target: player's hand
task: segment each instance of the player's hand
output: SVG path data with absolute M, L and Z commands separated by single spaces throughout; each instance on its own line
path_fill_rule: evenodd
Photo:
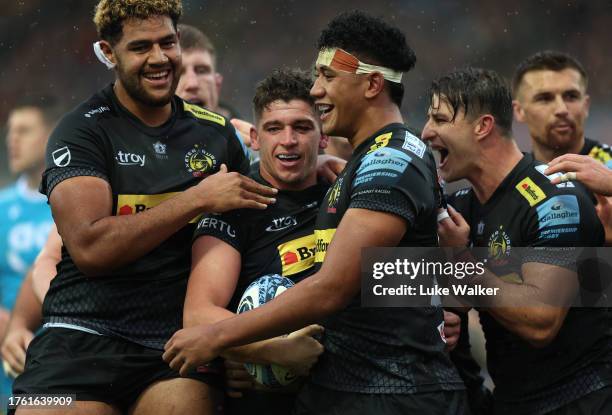
M 439 243 L 441 247 L 466 247 L 469 243 L 469 237 L 470 227 L 460 213 L 455 210 L 452 206 L 448 205 L 447 209 L 449 217 L 441 220 L 438 223 L 438 227 Z
M 2 344 L 1 350 L 2 358 L 10 370 L 12 372 L 16 375 L 21 374 L 24 370 L 26 358 L 26 351 L 29 344 L 33 338 L 33 333 L 25 327 L 16 327 L 9 330 Z
M 164 346 L 165 351 L 162 356 L 163 360 L 173 369 L 179 371 L 181 376 L 185 376 L 194 369 L 211 361 L 220 354 L 220 347 L 215 343 L 217 338 L 211 325 L 201 325 L 182 329 L 176 332 Z
M 597 194 L 594 194 L 595 198 L 597 199 L 596 212 L 604 228 L 605 234 L 605 245 L 608 246 L 612 245 L 612 197 L 608 197 Z
M 448 311 L 444 310 L 444 334 L 446 341 L 446 350 L 450 352 L 457 346 L 459 340 L 461 327 L 461 318 L 455 313 Z
M 549 164 L 549 168 L 544 173 L 548 175 L 560 172 L 571 173 L 575 173 L 575 179 L 581 182 L 590 190 L 595 193 L 612 196 L 612 171 L 600 162 L 588 156 L 573 154 L 566 154 L 552 160 Z M 564 175 L 553 179 L 550 183 L 557 184 L 568 180 L 568 176 Z
M 342 159 L 338 157 L 324 154 L 317 157 L 317 174 L 318 178 L 331 184 L 335 181 L 337 177 L 342 171 L 347 164 L 346 160 Z
M 197 185 L 188 190 L 198 198 L 200 206 L 207 212 L 219 213 L 242 208 L 264 209 L 270 204 L 275 203 L 276 199 L 273 197 L 279 192 L 275 189 L 258 183 L 252 179 L 235 172 L 228 172 L 226 165 L 222 164 L 219 171 L 203 180 Z
M 314 337 L 323 335 L 324 327 L 314 324 L 293 332 L 280 341 L 284 343 L 281 354 L 280 352 L 278 356 L 277 364 L 289 370 L 294 374 L 298 376 L 307 376 L 311 368 L 317 361 L 319 356 L 323 353 L 324 349 L 319 341 Z
M 247 147 L 251 146 L 250 132 L 254 125 L 247 121 L 236 118 L 232 118 L 230 121 L 236 130 L 242 140 Z
M 229 360 L 224 360 L 225 368 L 226 394 L 230 397 L 235 398 L 241 398 L 243 395 L 241 390 L 250 389 L 254 388 L 254 379 L 247 371 L 243 363 L 241 363 Z

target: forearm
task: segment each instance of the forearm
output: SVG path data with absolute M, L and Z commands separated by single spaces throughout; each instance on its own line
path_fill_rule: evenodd
M 222 352 L 233 346 L 242 345 L 288 333 L 314 323 L 331 314 L 346 307 L 350 301 L 359 290 L 359 286 L 353 287 L 348 284 L 336 284 L 336 280 L 327 275 L 324 275 L 320 272 L 304 280 L 272 301 L 258 308 L 215 324 L 214 329 L 219 337 Z
M 194 203 L 189 195 L 189 191 L 185 191 L 161 203 L 157 206 L 140 213 L 129 215 L 110 216 L 104 217 L 90 224 L 85 224 L 86 228 L 79 229 L 78 236 L 71 239 L 65 238 L 67 248 L 79 268 L 89 276 L 94 276 L 130 263 L 142 257 L 158 246 L 165 240 L 184 226 L 198 215 L 203 213 L 203 209 Z M 72 230 L 60 227 L 62 235 Z
M 22 327 L 34 332 L 40 325 L 42 321 L 42 306 L 35 294 L 32 282 L 32 273 L 30 271 L 25 278 L 18 295 L 15 305 L 11 314 L 11 318 L 8 325 L 7 331 L 14 327 Z

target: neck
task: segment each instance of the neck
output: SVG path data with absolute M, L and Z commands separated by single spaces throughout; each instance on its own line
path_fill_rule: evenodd
M 532 151 L 535 159 L 544 163 L 548 163 L 555 158 L 565 154 L 578 154 L 582 149 L 584 145 L 585 141 L 585 137 L 583 136 L 577 140 L 570 146 L 566 148 L 553 148 L 547 147 L 542 145 L 532 137 Z
M 275 177 L 268 173 L 266 169 L 260 164 L 259 173 L 267 182 L 275 188 L 279 190 L 292 191 L 298 191 L 303 190 L 315 185 L 317 182 L 316 170 L 311 174 L 307 177 L 302 180 L 294 182 L 286 182 L 281 180 L 277 180 Z
M 156 127 L 161 125 L 169 119 L 172 113 L 171 102 L 159 107 L 144 104 L 132 98 L 119 80 L 118 79 L 115 83 L 113 88 L 116 96 L 120 103 L 130 112 L 145 124 L 151 127 Z
M 523 155 L 513 139 L 507 139 L 499 137 L 496 142 L 488 148 L 485 147 L 478 158 L 478 163 L 467 178 L 473 186 L 476 195 L 481 204 L 486 203 L 502 182 L 521 160 Z
M 403 118 L 397 105 L 390 103 L 385 103 L 381 105 L 374 104 L 369 106 L 360 117 L 360 122 L 354 134 L 349 140 L 353 150 L 370 137 L 377 131 L 390 124 L 395 123 L 403 123 Z

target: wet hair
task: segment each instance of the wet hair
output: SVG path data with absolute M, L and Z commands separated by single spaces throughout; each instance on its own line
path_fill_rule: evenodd
M 526 73 L 533 71 L 544 70 L 548 70 L 558 72 L 567 69 L 575 69 L 581 76 L 585 89 L 588 84 L 588 77 L 584 68 L 579 61 L 567 53 L 557 51 L 547 50 L 536 53 L 530 56 L 521 62 L 517 67 L 513 76 L 512 87 L 515 97 Z
M 43 118 L 43 121 L 47 127 L 52 128 L 57 124 L 64 112 L 64 108 L 60 105 L 56 97 L 49 95 L 41 95 L 35 96 L 32 95 L 23 97 L 13 105 L 11 112 L 32 108 L 38 110 L 41 114 Z
M 277 100 L 288 102 L 292 100 L 303 100 L 315 109 L 315 100 L 310 94 L 310 90 L 313 82 L 311 76 L 307 73 L 298 69 L 286 68 L 273 70 L 273 73 L 257 84 L 253 101 L 253 111 L 256 122 L 260 119 L 263 111 L 266 108 L 273 102 Z
M 152 16 L 169 16 L 173 23 L 174 28 L 177 28 L 178 21 L 182 13 L 182 4 L 181 0 L 100 0 L 96 7 L 93 20 L 96 26 L 97 32 L 100 38 L 107 41 L 113 45 L 120 41 L 122 34 L 123 22 L 128 19 L 146 19 Z
M 460 110 L 464 110 L 466 118 L 475 118 L 484 114 L 491 114 L 502 135 L 506 137 L 512 137 L 513 110 L 511 93 L 506 81 L 495 71 L 469 67 L 452 72 L 437 79 L 432 82 L 429 93 L 431 106 L 433 106 L 433 97 L 438 96 L 440 101 L 444 100 L 450 105 L 453 111 L 452 121 L 454 121 Z
M 180 39 L 179 41 L 182 51 L 197 50 L 201 50 L 209 52 L 214 61 L 216 54 L 216 50 L 213 44 L 208 37 L 200 30 L 193 26 L 185 24 L 179 24 L 178 29 L 180 32 Z
M 317 43 L 318 49 L 329 48 L 340 48 L 354 55 L 360 60 L 366 63 L 382 66 L 403 72 L 408 72 L 413 68 L 416 62 L 415 52 L 408 46 L 404 34 L 397 28 L 392 26 L 380 19 L 360 11 L 356 10 L 343 13 L 335 17 L 322 32 Z M 386 81 L 391 100 L 400 107 L 403 99 L 404 89 L 401 83 Z

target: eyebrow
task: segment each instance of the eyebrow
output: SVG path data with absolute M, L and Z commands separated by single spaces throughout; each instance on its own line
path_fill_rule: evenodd
M 149 45 L 153 43 L 163 43 L 167 41 L 175 40 L 178 36 L 175 34 L 170 34 L 158 39 L 153 41 L 148 39 L 140 39 L 134 40 L 128 43 L 127 45 L 128 49 L 129 47 L 142 46 Z

